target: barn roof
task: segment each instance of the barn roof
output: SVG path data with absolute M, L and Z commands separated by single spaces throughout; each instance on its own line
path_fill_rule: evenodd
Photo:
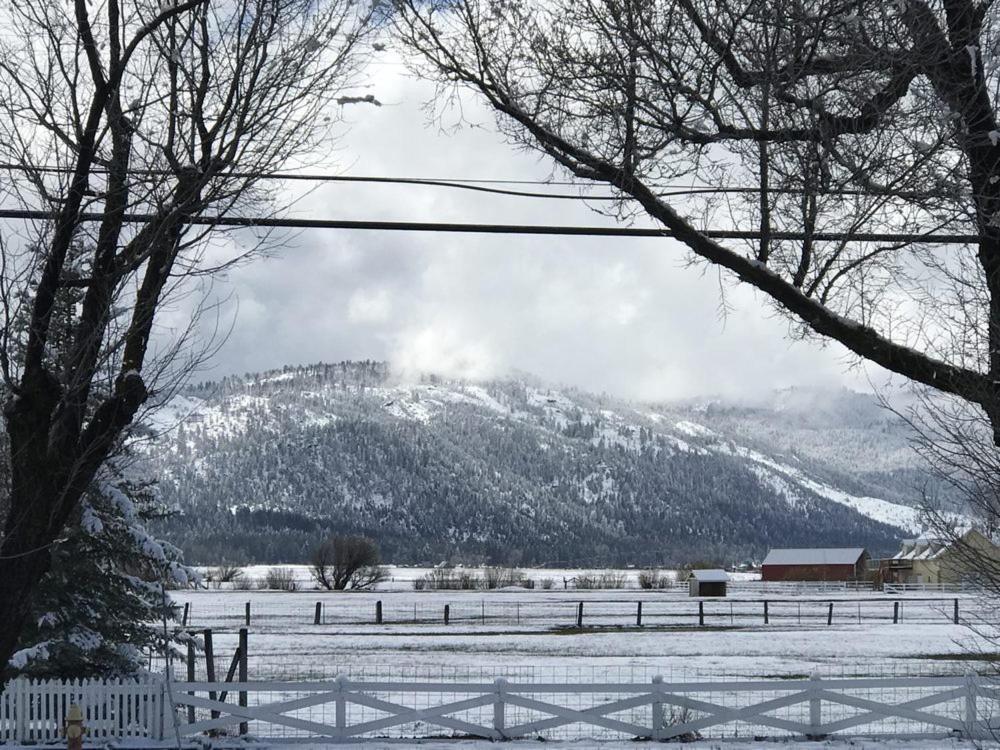
M 726 571 L 721 569 L 699 569 L 690 571 L 689 578 L 693 578 L 701 582 L 727 582 L 729 577 Z
M 770 550 L 762 565 L 855 565 L 865 552 L 864 548 L 783 548 Z

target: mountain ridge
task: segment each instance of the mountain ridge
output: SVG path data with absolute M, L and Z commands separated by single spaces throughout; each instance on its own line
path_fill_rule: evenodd
M 774 403 L 639 404 L 524 377 L 472 382 L 427 375 L 403 381 L 382 362 L 303 365 L 230 378 L 186 389 L 152 417 L 153 430 L 164 433 L 147 443 L 145 459 L 160 480 L 161 495 L 181 512 L 161 530 L 184 549 L 192 562 L 292 562 L 306 559 L 309 548 L 330 532 L 366 533 L 380 541 L 386 558 L 396 563 L 463 562 L 673 565 L 697 558 L 731 562 L 760 559 L 768 547 L 812 543 L 818 546 L 861 545 L 885 552 L 919 529 L 918 512 L 910 505 L 922 475 L 906 445 L 905 427 L 861 393 L 815 394 L 828 402 L 822 410 L 783 395 Z

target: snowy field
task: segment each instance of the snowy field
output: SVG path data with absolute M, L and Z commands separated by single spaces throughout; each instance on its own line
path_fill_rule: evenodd
M 964 674 L 971 668 L 989 669 L 989 663 L 968 660 L 970 649 L 981 649 L 966 621 L 980 622 L 992 614 L 973 594 L 920 594 L 890 595 L 870 591 L 776 592 L 754 582 L 737 583 L 727 599 L 691 599 L 683 587 L 661 590 L 510 589 L 497 591 L 415 591 L 411 579 L 392 581 L 376 592 L 343 592 L 206 589 L 173 592 L 176 600 L 187 607 L 190 628 L 197 633 L 212 629 L 217 680 L 229 671 L 249 604 L 248 673 L 251 681 L 349 680 L 385 683 L 490 683 L 501 677 L 515 683 L 559 683 L 648 684 L 661 677 L 665 683 L 769 681 L 754 692 L 739 694 L 713 686 L 709 699 L 740 707 L 776 698 L 774 679 L 881 678 Z M 707 734 L 718 739 L 687 745 L 694 748 L 947 748 L 973 747 L 950 739 L 916 743 L 875 740 L 802 744 L 793 742 L 746 743 L 747 738 L 772 735 L 767 727 L 738 722 Z M 604 740 L 618 740 L 622 735 L 573 725 L 544 733 L 549 748 L 635 747 L 634 743 L 579 742 L 594 732 Z M 380 699 L 424 709 L 457 697 L 447 691 L 433 695 L 379 694 Z M 445 736 L 449 731 L 417 720 L 388 731 L 395 739 Z M 922 699 L 920 689 L 874 688 L 868 698 L 891 703 Z M 272 693 L 251 693 L 250 704 L 304 698 L 289 686 Z M 613 691 L 566 699 L 578 710 L 622 697 Z M 890 733 L 928 731 L 910 721 L 895 720 L 870 731 Z M 300 718 L 328 723 L 333 720 L 331 704 L 303 709 Z M 352 723 L 381 719 L 383 715 L 352 704 L 347 714 Z M 487 747 L 485 742 L 425 742 L 426 750 Z M 282 729 L 253 721 L 250 732 L 265 741 Z M 800 722 L 807 705 L 786 708 L 781 715 Z M 492 707 L 469 712 L 470 721 L 488 722 Z M 942 709 L 961 717 L 965 703 L 955 698 Z M 207 677 L 203 655 L 197 655 L 195 679 Z M 642 725 L 648 706 L 625 712 Z M 851 716 L 852 710 L 834 706 L 837 716 Z M 957 599 L 962 624 L 952 623 Z M 186 665 L 176 664 L 175 673 L 183 680 Z M 524 739 L 511 747 L 541 745 Z M 642 601 L 642 627 L 635 625 Z M 583 603 L 583 628 L 576 627 Z M 764 622 L 764 601 L 768 601 L 768 623 Z
M 227 591 L 207 590 L 173 592 L 176 600 L 189 606 L 189 628 L 213 630 L 218 673 L 225 674 L 250 602 L 249 657 L 251 679 L 307 679 L 346 676 L 367 678 L 448 677 L 491 678 L 501 676 L 551 680 L 644 681 L 658 674 L 670 679 L 822 675 L 839 676 L 880 676 L 964 672 L 969 663 L 948 657 L 964 654 L 974 639 L 968 626 L 952 624 L 954 599 L 959 598 L 962 620 L 986 616 L 973 595 L 889 597 L 871 592 L 769 597 L 769 623 L 764 625 L 762 595 L 753 589 L 738 591 L 726 599 L 703 601 L 705 627 L 699 627 L 698 602 L 681 590 L 663 591 L 412 591 L 364 593 Z M 643 627 L 636 627 L 637 602 L 643 601 Z M 375 624 L 376 602 L 382 602 L 383 624 Z M 584 606 L 583 629 L 575 627 L 581 601 Z M 898 600 L 900 622 L 893 624 L 894 605 Z M 321 603 L 320 624 L 315 625 L 316 603 Z M 832 625 L 827 625 L 831 600 L 834 604 Z M 443 624 L 445 604 L 449 609 L 449 624 Z
M 539 589 L 549 580 L 553 588 L 573 587 L 574 580 L 580 576 L 597 576 L 608 573 L 624 576 L 626 588 L 638 589 L 638 575 L 640 571 L 634 568 L 622 569 L 595 568 L 591 569 L 568 568 L 524 568 L 518 570 Z M 264 580 L 270 570 L 278 568 L 290 571 L 299 590 L 317 589 L 317 584 L 310 571 L 310 566 L 301 564 L 281 565 L 249 565 L 240 568 L 242 578 L 252 585 Z M 430 567 L 408 566 L 386 566 L 389 578 L 377 587 L 377 591 L 413 591 L 415 581 L 438 569 Z M 730 579 L 736 582 L 759 581 L 759 572 L 730 572 Z M 455 573 L 464 572 L 481 574 L 484 569 L 475 567 L 458 567 L 448 569 Z M 196 569 L 207 578 L 217 569 L 211 566 L 201 566 Z M 662 572 L 670 577 L 678 577 L 678 571 L 666 570 Z M 223 589 L 233 588 L 231 584 L 222 584 Z

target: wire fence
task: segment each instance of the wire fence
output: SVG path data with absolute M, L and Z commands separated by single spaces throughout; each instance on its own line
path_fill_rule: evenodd
M 576 598 L 568 596 L 514 599 L 509 596 L 448 595 L 439 593 L 435 597 L 331 595 L 319 599 L 301 594 L 236 602 L 230 594 L 214 600 L 203 597 L 183 602 L 181 616 L 185 627 L 229 630 L 240 627 L 280 630 L 295 627 L 406 625 L 435 626 L 511 626 L 552 628 L 695 627 L 749 627 L 765 625 L 806 626 L 874 623 L 891 625 L 904 623 L 953 624 L 980 618 L 987 604 L 970 597 L 900 597 L 760 598 L 695 599 L 684 597 L 646 596 L 629 599 L 593 596 Z

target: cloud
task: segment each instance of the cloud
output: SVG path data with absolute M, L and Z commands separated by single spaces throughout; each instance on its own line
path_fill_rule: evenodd
M 270 257 L 240 266 L 218 281 L 214 293 L 236 317 L 232 335 L 215 359 L 210 375 L 260 370 L 289 364 L 355 358 L 390 359 L 399 369 L 486 378 L 520 369 L 551 380 L 640 399 L 663 399 L 711 394 L 751 395 L 790 385 L 823 386 L 843 384 L 864 386 L 864 375 L 847 369 L 843 348 L 787 340 L 787 326 L 752 289 L 734 286 L 714 268 L 689 267 L 684 249 L 672 240 L 371 232 L 309 231 L 283 237 L 283 248 Z M 541 180 L 553 174 L 549 162 L 505 144 L 492 126 L 492 114 L 469 100 L 462 103 L 467 124 L 455 130 L 428 123 L 423 106 L 432 96 L 431 86 L 410 78 L 390 55 L 375 70 L 371 88 L 383 107 L 348 110 L 346 132 L 333 155 L 351 174 Z M 526 199 L 436 188 L 348 183 L 323 185 L 296 201 L 293 215 L 334 218 L 606 225 L 614 223 L 579 202 Z M 729 311 L 724 318 L 719 313 L 723 291 Z

